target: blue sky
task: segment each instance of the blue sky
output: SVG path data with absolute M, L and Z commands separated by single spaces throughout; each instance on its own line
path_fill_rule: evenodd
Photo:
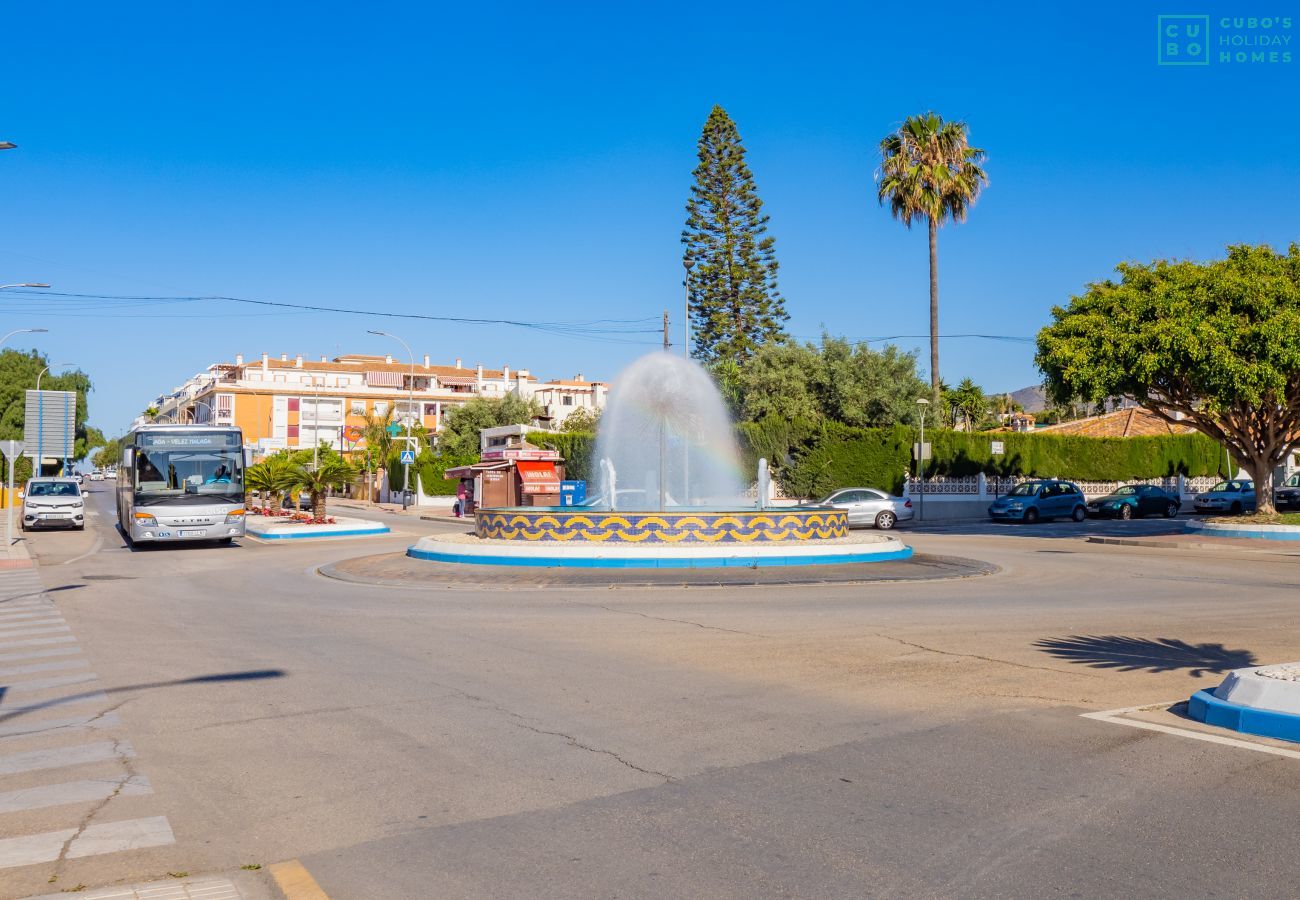
M 49 281 L 60 291 L 118 294 L 216 294 L 382 310 L 556 321 L 656 317 L 666 307 L 680 323 L 680 232 L 699 128 L 715 102 L 738 122 L 775 237 L 792 333 L 813 337 L 823 328 L 855 338 L 927 332 L 926 234 L 898 225 L 874 200 L 875 145 L 907 115 L 929 109 L 970 122 L 972 140 L 987 150 L 991 183 L 966 223 L 940 233 L 942 332 L 1034 335 L 1051 308 L 1125 259 L 1216 256 L 1226 243 L 1300 240 L 1300 127 L 1294 115 L 1300 63 L 1157 67 L 1156 15 L 1169 10 L 1144 4 L 929 4 L 924 14 L 868 4 L 500 4 L 496 5 L 288 4 L 28 4 L 6 8 L 6 85 L 0 97 L 0 137 L 20 146 L 0 154 L 0 191 L 7 225 L 0 240 L 0 282 Z M 646 345 L 543 335 L 518 328 L 394 322 L 359 316 L 286 314 L 216 304 L 94 307 L 54 300 L 37 304 L 5 292 L 4 328 L 50 327 L 34 345 L 92 375 L 91 422 L 115 434 L 157 393 L 233 354 L 387 352 L 397 347 L 365 331 L 388 327 L 437 360 L 531 368 L 539 376 L 612 376 Z M 994 391 L 1036 383 L 1031 346 L 956 338 L 942 342 L 941 374 L 952 383 L 967 375 Z M 1199 2 L 1193 13 L 1266 16 L 1274 8 Z

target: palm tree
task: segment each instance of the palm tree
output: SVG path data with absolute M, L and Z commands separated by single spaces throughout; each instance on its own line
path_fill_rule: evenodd
M 898 130 L 880 141 L 881 166 L 877 175 L 878 201 L 883 205 L 888 201 L 892 215 L 910 228 L 914 219 L 924 218 L 928 224 L 930 291 L 930 362 L 933 402 L 938 405 L 940 398 L 939 374 L 937 229 L 948 220 L 962 222 L 988 179 L 983 169 L 984 151 L 969 145 L 967 125 L 963 122 L 946 122 L 935 112 L 907 118 Z
M 394 420 L 394 408 L 390 405 L 383 415 L 365 414 L 362 430 L 367 456 L 366 499 L 372 499 L 373 481 L 370 475 L 370 463 L 372 459 L 377 467 L 386 467 L 395 439 L 388 429 Z
M 981 423 L 987 415 L 989 406 L 988 401 L 981 387 L 968 377 L 961 382 L 953 393 L 955 407 L 961 412 L 965 425 L 964 430 L 968 432 Z
M 324 517 L 326 513 L 326 490 L 332 487 L 342 488 L 352 481 L 356 474 L 355 469 L 341 457 L 330 456 L 321 459 L 316 468 L 309 465 L 296 465 L 291 470 L 293 487 L 310 492 L 312 499 L 312 515 L 318 518 Z
M 262 462 L 249 467 L 245 474 L 245 485 L 247 490 L 255 490 L 261 492 L 263 512 L 269 514 L 271 508 L 277 508 L 280 494 L 294 487 L 294 480 L 289 459 L 285 456 L 278 455 L 270 457 Z M 271 504 L 272 497 L 276 497 L 276 504 Z

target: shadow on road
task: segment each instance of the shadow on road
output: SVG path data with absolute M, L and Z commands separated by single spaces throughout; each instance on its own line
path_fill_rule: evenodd
M 0 723 L 34 712 L 77 702 L 108 694 L 196 684 L 249 681 L 284 677 L 287 673 L 281 669 L 265 669 L 205 675 L 167 681 L 137 684 L 84 692 L 23 705 L 7 710 L 0 708 Z M 0 702 L 6 690 L 0 685 Z
M 1159 673 L 1187 669 L 1194 678 L 1206 673 L 1221 673 L 1258 664 L 1253 653 L 1243 649 L 1230 650 L 1217 643 L 1190 644 L 1180 640 L 1164 638 L 1152 639 L 1113 635 L 1091 636 L 1072 635 L 1067 637 L 1039 640 L 1034 646 L 1055 658 L 1096 668 Z

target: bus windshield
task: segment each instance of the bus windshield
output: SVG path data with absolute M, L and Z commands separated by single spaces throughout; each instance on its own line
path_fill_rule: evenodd
M 243 449 L 214 449 L 139 449 L 133 467 L 135 504 L 140 505 L 162 503 L 179 499 L 242 502 L 244 496 L 243 481 Z

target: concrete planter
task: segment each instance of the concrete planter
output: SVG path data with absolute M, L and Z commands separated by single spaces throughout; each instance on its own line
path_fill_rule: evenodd
M 1300 662 L 1234 670 L 1214 691 L 1199 691 L 1189 699 L 1188 710 L 1191 717 L 1205 723 L 1245 733 L 1291 741 L 1300 742 Z
M 1203 521 L 1188 522 L 1188 529 L 1209 536 L 1258 539 L 1282 541 L 1300 541 L 1300 526 L 1288 525 L 1274 525 L 1247 523 L 1240 525 Z
M 246 529 L 249 535 L 265 540 L 287 540 L 368 536 L 390 533 L 390 529 L 382 523 L 357 518 L 336 517 L 336 523 L 319 525 L 299 523 L 283 518 L 250 516 L 246 522 Z

